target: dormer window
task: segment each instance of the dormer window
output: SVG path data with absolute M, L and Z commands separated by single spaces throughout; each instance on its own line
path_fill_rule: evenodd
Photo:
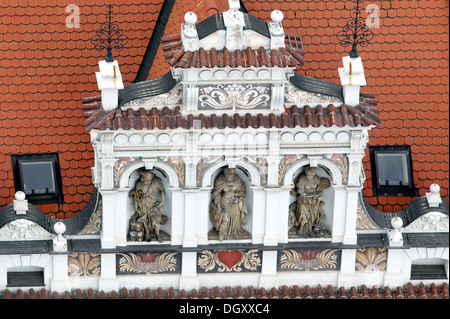
M 389 146 L 387 147 L 371 147 L 370 152 L 372 171 L 374 195 L 383 196 L 411 196 L 415 195 L 415 191 L 412 172 L 411 157 L 409 146 Z
M 57 154 L 40 154 L 38 155 L 32 155 L 12 156 L 12 162 L 14 170 L 14 178 L 16 189 L 16 191 L 23 191 L 30 203 L 37 204 L 62 203 L 63 199 L 58 157 Z

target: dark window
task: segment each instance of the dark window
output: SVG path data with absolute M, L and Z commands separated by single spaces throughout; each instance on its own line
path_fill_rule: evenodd
M 14 178 L 16 191 L 23 191 L 30 203 L 35 204 L 62 203 L 63 199 L 61 183 L 61 178 L 58 158 L 57 154 L 42 154 L 38 155 L 34 155 L 12 156 L 12 161 L 14 172 Z
M 417 191 L 414 186 L 412 171 L 411 154 L 409 146 L 390 146 L 388 147 L 370 147 L 370 153 L 372 172 L 373 187 L 375 195 L 414 196 L 417 195 Z
M 44 286 L 44 274 L 43 269 L 39 271 L 7 271 L 7 287 L 16 287 L 37 286 Z
M 444 265 L 424 265 L 421 264 L 417 265 L 412 265 L 411 268 L 411 280 L 415 280 L 436 279 L 447 279 L 446 271 Z

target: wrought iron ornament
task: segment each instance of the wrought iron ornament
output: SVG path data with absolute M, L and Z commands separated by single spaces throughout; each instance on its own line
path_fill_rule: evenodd
M 119 52 L 123 49 L 125 45 L 128 41 L 128 37 L 124 35 L 122 31 L 117 24 L 112 23 L 111 10 L 112 6 L 108 5 L 109 10 L 108 15 L 108 21 L 102 24 L 100 28 L 96 33 L 96 35 L 91 38 L 91 42 L 93 43 L 96 50 L 100 52 L 106 49 L 107 53 L 105 57 L 105 62 L 113 62 L 112 49 L 114 49 Z
M 357 48 L 356 50 L 357 45 L 363 47 L 367 46 L 374 35 L 372 31 L 366 26 L 365 19 L 361 17 L 360 12 L 360 1 L 356 0 L 356 4 L 355 17 L 350 19 L 340 32 L 336 35 L 342 47 L 346 47 L 352 44 L 352 49 L 350 52 L 350 57 L 354 58 L 358 57 Z

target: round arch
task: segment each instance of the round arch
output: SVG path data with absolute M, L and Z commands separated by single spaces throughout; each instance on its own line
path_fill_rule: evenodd
M 174 188 L 178 188 L 180 186 L 178 176 L 171 166 L 163 162 L 159 161 L 156 161 L 151 163 L 153 167 L 158 169 L 162 171 L 163 173 L 167 175 L 167 179 L 169 184 L 168 186 Z M 137 160 L 127 167 L 122 174 L 119 181 L 119 188 L 126 188 L 130 187 L 129 182 L 130 177 L 133 172 L 140 168 L 145 167 L 145 162 L 141 160 Z
M 254 166 L 248 163 L 238 162 L 234 166 L 238 167 L 244 170 L 248 175 L 252 187 L 253 186 L 261 186 L 261 180 L 260 175 L 258 169 Z M 212 179 L 213 175 L 221 168 L 230 164 L 225 161 L 224 162 L 220 162 L 213 165 L 207 169 L 203 176 L 201 183 L 201 187 L 212 187 Z
M 331 161 L 323 158 L 318 161 L 317 166 L 320 166 L 328 171 L 332 180 L 332 186 L 338 186 L 342 185 L 343 179 L 342 174 L 336 165 Z M 299 169 L 305 166 L 310 165 L 310 160 L 307 158 L 305 158 L 300 160 L 289 169 L 286 174 L 283 180 L 283 186 L 290 186 L 293 182 L 294 176 Z

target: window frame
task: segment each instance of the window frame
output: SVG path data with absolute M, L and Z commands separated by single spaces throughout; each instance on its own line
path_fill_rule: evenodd
M 418 192 L 415 186 L 413 175 L 411 151 L 409 146 L 371 146 L 369 148 L 372 177 L 372 185 L 374 196 L 417 196 Z M 398 185 L 381 184 L 379 181 L 379 155 L 392 155 L 394 154 L 406 156 L 405 161 L 407 167 L 404 169 L 408 178 L 408 183 L 405 185 L 402 184 Z
M 62 189 L 62 183 L 59 162 L 58 154 L 39 154 L 17 155 L 11 155 L 14 179 L 15 191 L 23 191 L 26 195 L 27 200 L 32 204 L 55 204 L 63 203 L 64 201 Z M 54 191 L 53 189 L 49 192 L 44 193 L 40 192 L 36 193 L 31 193 L 25 189 L 24 183 L 27 179 L 24 175 L 24 165 L 34 164 L 32 163 L 49 163 L 52 171 L 52 182 L 54 186 Z

